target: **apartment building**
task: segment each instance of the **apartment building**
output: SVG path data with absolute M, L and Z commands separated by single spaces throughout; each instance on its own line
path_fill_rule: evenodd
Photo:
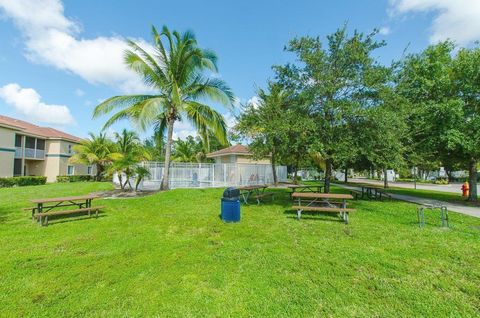
M 73 154 L 73 146 L 80 143 L 81 139 L 77 137 L 50 127 L 42 127 L 20 120 L 0 115 L 0 177 L 25 176 L 46 176 L 48 182 L 55 182 L 57 175 L 95 175 L 94 167 L 69 163 L 68 160 Z

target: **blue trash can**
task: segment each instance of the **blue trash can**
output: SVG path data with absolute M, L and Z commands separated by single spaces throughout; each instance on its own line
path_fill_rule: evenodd
M 239 222 L 240 220 L 240 199 L 234 200 L 223 198 L 221 200 L 221 218 L 223 221 L 228 223 L 233 222 Z

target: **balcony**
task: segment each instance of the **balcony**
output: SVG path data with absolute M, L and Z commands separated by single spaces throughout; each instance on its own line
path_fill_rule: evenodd
M 45 157 L 45 151 L 40 149 L 25 148 L 25 158 L 28 159 L 39 159 L 43 160 Z
M 28 148 L 25 148 L 25 159 L 33 159 L 44 160 L 45 158 L 45 150 Z M 21 147 L 15 147 L 15 158 L 20 160 L 23 156 L 23 148 Z
M 22 147 L 15 147 L 15 157 L 13 158 L 22 158 L 23 154 L 23 150 Z

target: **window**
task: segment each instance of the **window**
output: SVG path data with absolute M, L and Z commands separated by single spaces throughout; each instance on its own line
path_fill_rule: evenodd
M 68 154 L 71 154 L 72 152 L 72 146 L 70 143 L 68 146 Z
M 22 142 L 23 136 L 19 135 L 15 135 L 15 147 L 20 147 L 22 146 Z
M 87 166 L 87 173 L 88 175 L 92 175 L 92 170 L 93 172 L 92 166 Z
M 35 139 L 37 138 L 27 136 L 26 139 L 26 143 L 25 148 L 34 149 L 35 149 L 35 145 L 36 143 Z
M 37 144 L 36 149 L 41 150 L 45 150 L 45 140 L 43 139 L 37 139 Z
M 67 167 L 67 175 L 74 175 L 74 166 L 70 165 L 68 166 Z

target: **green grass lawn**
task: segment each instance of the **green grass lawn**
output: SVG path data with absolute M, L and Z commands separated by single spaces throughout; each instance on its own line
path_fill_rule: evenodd
M 480 220 L 455 213 L 450 214 L 451 229 L 440 229 L 438 217 L 428 214 L 426 228 L 418 229 L 415 205 L 400 202 L 355 201 L 353 205 L 359 212 L 350 217 L 350 225 L 345 225 L 332 216 L 306 216 L 300 221 L 295 220 L 286 192 L 278 190 L 274 202 L 261 205 L 242 206 L 242 221 L 237 224 L 224 224 L 219 218 L 219 199 L 223 189 L 195 190 L 175 190 L 135 199 L 98 200 L 94 203 L 108 206 L 98 219 L 66 218 L 52 221 L 48 227 L 41 227 L 31 221 L 29 214 L 21 210 L 30 198 L 78 195 L 110 188 L 106 183 L 72 183 L 8 189 L 0 189 L 0 315 L 4 317 L 152 317 L 206 316 L 223 317 L 253 316 L 268 317 L 320 316 L 395 317 L 471 317 L 480 316 Z

